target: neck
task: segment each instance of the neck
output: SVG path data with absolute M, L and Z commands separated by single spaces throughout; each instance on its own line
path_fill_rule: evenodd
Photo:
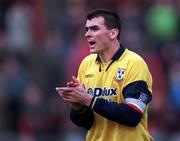
M 99 54 L 100 60 L 104 63 L 105 63 L 111 60 L 112 56 L 113 57 L 120 47 L 120 45 L 119 41 L 115 41 L 117 42 L 112 42 L 114 43 L 110 45 L 107 49 L 100 53 Z

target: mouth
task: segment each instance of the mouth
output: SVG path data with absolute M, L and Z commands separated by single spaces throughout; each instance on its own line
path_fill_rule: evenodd
M 94 46 L 96 43 L 95 41 L 88 41 L 90 47 Z

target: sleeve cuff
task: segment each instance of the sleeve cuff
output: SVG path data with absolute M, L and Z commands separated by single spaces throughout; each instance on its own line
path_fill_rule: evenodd
M 77 111 L 71 108 L 72 110 L 72 112 L 73 110 L 75 114 L 82 114 L 86 112 L 87 108 L 88 107 L 85 107 L 81 109 L 82 110 Z
M 98 98 L 94 96 L 89 107 L 93 110 L 95 104 L 97 99 Z

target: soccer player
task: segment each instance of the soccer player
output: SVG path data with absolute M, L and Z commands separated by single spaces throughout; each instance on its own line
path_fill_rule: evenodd
M 85 58 L 80 65 L 78 73 L 78 78 L 72 77 L 72 80 L 64 87 L 56 87 L 57 91 L 64 101 L 69 102 L 71 106 L 70 118 L 77 126 L 86 128 L 88 132 L 86 137 L 86 141 L 152 141 L 153 139 L 148 132 L 147 121 L 148 104 L 152 99 L 152 78 L 150 72 L 146 63 L 140 56 L 124 47 L 120 43 L 121 22 L 119 17 L 115 12 L 103 9 L 96 9 L 88 14 L 85 29 L 85 36 L 89 45 L 90 55 Z

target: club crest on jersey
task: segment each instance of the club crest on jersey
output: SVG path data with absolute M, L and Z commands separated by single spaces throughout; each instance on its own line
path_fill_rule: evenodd
M 125 69 L 121 68 L 118 68 L 115 78 L 115 81 L 121 82 L 123 79 L 125 75 Z

